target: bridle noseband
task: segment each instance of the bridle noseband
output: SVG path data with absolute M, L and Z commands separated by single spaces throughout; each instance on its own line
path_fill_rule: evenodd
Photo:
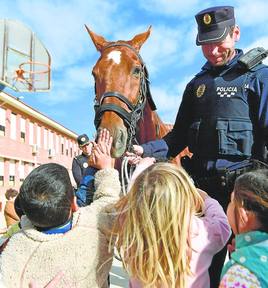
M 118 46 L 122 46 L 127 47 L 135 53 L 139 59 L 141 64 L 141 70 L 139 75 L 140 79 L 139 95 L 136 104 L 132 104 L 126 97 L 118 92 L 114 91 L 109 91 L 104 93 L 101 97 L 99 101 L 95 101 L 94 110 L 95 108 L 95 116 L 94 123 L 97 130 L 99 127 L 103 113 L 107 111 L 111 111 L 116 113 L 124 122 L 128 130 L 127 150 L 130 150 L 134 141 L 137 143 L 136 136 L 136 130 L 137 122 L 141 119 L 144 108 L 146 104 L 146 100 L 148 100 L 151 106 L 152 110 L 155 110 L 156 108 L 151 96 L 149 86 L 148 72 L 144 63 L 139 53 L 130 45 L 126 43 L 112 43 L 112 44 L 105 46 L 102 51 L 109 48 Z M 130 112 L 123 108 L 117 105 L 110 103 L 103 103 L 104 99 L 109 97 L 113 97 L 118 99 L 125 104 L 126 104 Z M 96 88 L 95 91 L 96 94 Z

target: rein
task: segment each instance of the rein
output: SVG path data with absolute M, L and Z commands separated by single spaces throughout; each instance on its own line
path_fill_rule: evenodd
M 95 116 L 94 123 L 97 130 L 99 127 L 103 113 L 107 111 L 111 111 L 116 113 L 124 122 L 126 126 L 128 131 L 127 150 L 130 150 L 134 141 L 137 143 L 136 136 L 136 130 L 137 122 L 141 119 L 147 100 L 151 106 L 152 110 L 155 110 L 156 108 L 151 96 L 149 86 L 148 72 L 144 63 L 139 53 L 130 45 L 126 43 L 114 43 L 108 45 L 104 47 L 102 51 L 109 48 L 114 47 L 126 47 L 132 50 L 139 59 L 141 64 L 140 79 L 139 93 L 138 98 L 136 104 L 132 104 L 126 97 L 118 92 L 114 91 L 110 91 L 106 92 L 101 96 L 99 101 L 95 100 L 94 108 L 95 110 Z M 110 97 L 119 99 L 122 103 L 126 104 L 130 112 L 123 108 L 115 104 L 109 103 L 103 103 L 106 98 L 112 98 Z M 96 88 L 95 91 L 96 94 Z

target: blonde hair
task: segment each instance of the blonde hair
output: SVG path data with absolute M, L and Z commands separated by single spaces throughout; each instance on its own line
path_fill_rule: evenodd
M 203 201 L 189 176 L 184 169 L 169 163 L 157 163 L 146 169 L 142 174 L 138 176 L 128 194 L 117 203 L 116 208 L 119 213 L 114 225 L 113 232 L 117 237 L 116 246 L 120 254 L 125 267 L 130 276 L 139 279 L 142 283 L 144 287 L 174 287 L 186 288 L 186 276 L 191 275 L 190 266 L 191 250 L 189 237 L 191 218 L 194 215 L 200 215 L 203 209 Z

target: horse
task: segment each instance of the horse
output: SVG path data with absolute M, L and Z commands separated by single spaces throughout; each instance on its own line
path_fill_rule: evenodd
M 151 33 L 151 25 L 146 32 L 138 34 L 130 40 L 107 41 L 104 37 L 96 34 L 85 25 L 90 37 L 96 48 L 100 53 L 100 57 L 93 68 L 92 72 L 95 82 L 95 101 L 94 105 L 95 111 L 95 116 L 94 123 L 97 131 L 104 128 L 109 130 L 113 139 L 111 153 L 113 157 L 118 158 L 122 156 L 126 150 L 131 149 L 131 145 L 137 143 L 144 143 L 156 139 L 160 139 L 168 133 L 173 125 L 164 124 L 156 112 L 156 106 L 150 93 L 149 78 L 148 72 L 144 62 L 139 53 L 140 49 Z M 187 150 L 181 153 L 177 159 L 188 154 Z

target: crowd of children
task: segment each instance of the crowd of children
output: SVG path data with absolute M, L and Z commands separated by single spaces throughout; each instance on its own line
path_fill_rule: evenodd
M 234 247 L 229 260 L 224 267 L 221 278 L 220 288 L 268 287 L 267 273 L 268 265 L 268 170 L 264 169 L 247 172 L 237 178 L 226 216 L 220 204 L 205 192 L 196 188 L 191 178 L 183 168 L 170 163 L 156 162 L 151 158 L 140 159 L 126 196 L 120 198 L 121 186 L 118 172 L 113 167 L 114 163 L 110 153 L 112 139 L 107 130 L 102 130 L 93 151 L 90 164 L 97 169 L 94 180 L 95 190 L 93 203 L 85 207 L 78 207 L 67 169 L 58 164 L 52 163 L 42 165 L 33 170 L 27 177 L 20 188 L 19 204 L 24 214 L 20 220 L 20 226 L 13 234 L 8 236 L 0 258 L 1 287 L 109 287 L 109 272 L 111 268 L 114 246 L 118 251 L 124 266 L 130 277 L 129 287 L 136 288 L 146 287 L 169 288 L 180 287 L 209 288 L 208 270 L 213 256 L 225 246 L 231 234 L 231 227 L 235 236 Z

